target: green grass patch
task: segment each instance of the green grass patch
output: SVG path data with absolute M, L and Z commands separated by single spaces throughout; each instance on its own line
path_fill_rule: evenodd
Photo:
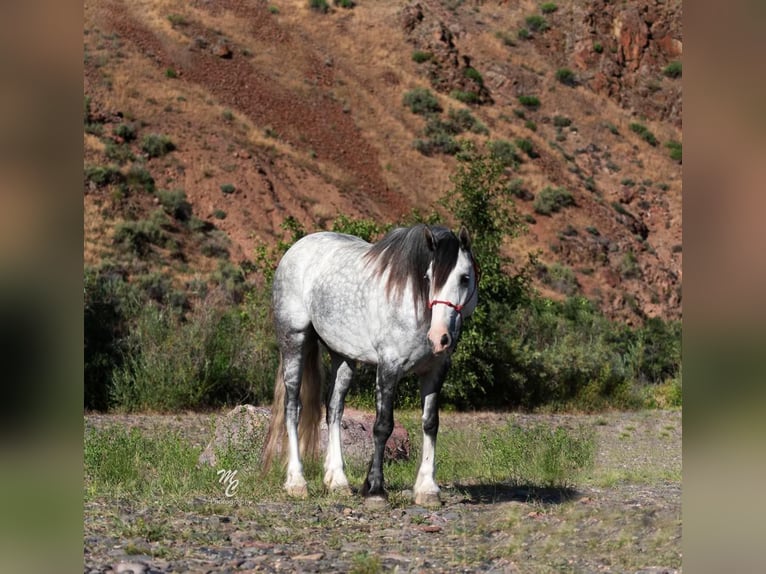
M 652 132 L 644 125 L 640 123 L 634 122 L 629 125 L 630 129 L 653 147 L 657 146 L 659 142 Z

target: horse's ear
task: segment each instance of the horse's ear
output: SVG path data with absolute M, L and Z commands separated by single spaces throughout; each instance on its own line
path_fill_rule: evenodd
M 460 230 L 459 234 L 460 248 L 466 251 L 470 251 L 471 245 L 471 240 L 470 235 L 468 231 L 464 225 Z
M 436 245 L 436 241 L 430 228 L 427 224 L 424 228 L 424 235 L 428 249 L 431 251 L 435 251 Z

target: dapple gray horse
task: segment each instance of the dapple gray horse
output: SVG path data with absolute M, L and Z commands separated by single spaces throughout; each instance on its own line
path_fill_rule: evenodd
M 464 320 L 474 311 L 478 297 L 478 270 L 471 251 L 469 234 L 463 227 L 457 236 L 446 227 L 421 225 L 395 229 L 373 245 L 353 236 L 323 231 L 303 237 L 285 253 L 276 271 L 273 284 L 273 312 L 280 355 L 270 429 L 264 452 L 265 469 L 287 440 L 287 476 L 284 489 L 292 496 L 306 497 L 308 492 L 300 456 L 316 455 L 321 412 L 319 342 L 330 352 L 331 374 L 327 395 L 328 444 L 324 466 L 324 483 L 329 490 L 350 490 L 341 453 L 341 423 L 345 398 L 358 362 L 377 365 L 376 384 L 376 417 L 373 430 L 374 451 L 362 492 L 369 502 L 385 501 L 383 470 L 384 447 L 393 430 L 393 402 L 397 382 L 408 373 L 416 373 L 420 378 L 423 428 L 422 460 L 414 488 L 416 504 L 439 505 L 439 488 L 434 478 L 435 446 L 439 423 L 438 399 Z

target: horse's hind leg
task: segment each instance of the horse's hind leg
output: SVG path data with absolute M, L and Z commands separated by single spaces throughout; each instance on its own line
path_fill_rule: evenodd
M 421 400 L 423 412 L 422 416 L 423 426 L 423 438 L 422 459 L 414 488 L 415 503 L 422 506 L 439 506 L 441 503 L 439 495 L 440 490 L 435 480 L 435 453 L 436 441 L 439 425 L 438 399 L 444 377 L 447 371 L 448 365 L 444 365 L 438 372 L 423 377 L 421 381 Z
M 328 444 L 324 467 L 324 484 L 330 490 L 350 491 L 349 484 L 343 468 L 343 461 L 341 447 L 341 424 L 344 407 L 344 401 L 354 374 L 355 363 L 331 351 L 332 371 L 327 403 Z
M 300 450 L 298 432 L 298 424 L 301 410 L 300 393 L 301 381 L 307 353 L 307 345 L 313 343 L 308 340 L 310 336 L 304 332 L 294 332 L 284 337 L 284 342 L 280 344 L 283 360 L 283 373 L 285 388 L 285 420 L 288 443 L 288 454 L 287 475 L 284 487 L 289 495 L 299 497 L 306 497 L 308 493 L 307 484 L 303 474 L 303 468 L 300 458 Z

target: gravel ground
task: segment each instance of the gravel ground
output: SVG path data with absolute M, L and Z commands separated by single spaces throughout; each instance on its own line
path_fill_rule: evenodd
M 194 499 L 182 507 L 125 500 L 88 500 L 85 505 L 84 573 L 159 572 L 611 572 L 672 573 L 681 571 L 681 412 L 657 411 L 589 415 L 530 415 L 487 413 L 443 414 L 442 428 L 503 425 L 510 419 L 519 424 L 586 425 L 595 429 L 598 448 L 594 472 L 577 488 L 569 491 L 536 491 L 505 485 L 442 484 L 443 506 L 435 510 L 413 506 L 406 493 L 397 493 L 385 509 L 367 509 L 357 496 L 300 501 L 249 501 L 243 498 Z M 110 425 L 138 427 L 148 433 L 178 430 L 194 445 L 202 449 L 211 436 L 213 414 L 177 415 L 85 415 L 85 427 L 100 428 Z

